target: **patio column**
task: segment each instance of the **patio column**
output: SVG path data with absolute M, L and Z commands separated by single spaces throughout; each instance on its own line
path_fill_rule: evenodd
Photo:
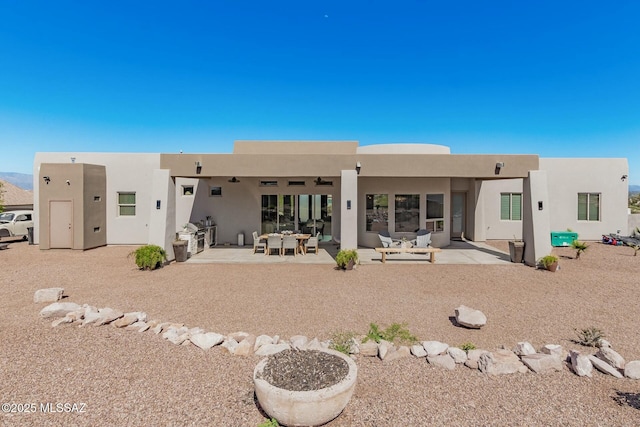
M 523 195 L 522 206 L 523 214 L 522 219 L 523 233 L 522 233 L 525 244 L 524 260 L 527 265 L 532 266 L 536 266 L 536 260 L 550 253 L 551 252 L 550 233 L 550 210 L 548 194 L 547 175 L 545 170 L 529 171 L 528 177 L 523 179 Z
M 357 174 L 356 170 L 341 170 L 341 185 L 340 210 L 341 214 L 340 231 L 340 249 L 357 249 L 358 237 L 358 225 L 357 221 L 358 209 L 357 201 L 358 197 L 357 180 Z
M 166 169 L 157 169 L 153 171 L 153 183 L 151 191 L 151 199 L 149 205 L 150 213 L 149 217 L 148 244 L 155 244 L 166 250 L 168 259 L 171 260 L 175 258 L 172 243 L 175 238 L 176 220 L 175 179 L 170 176 L 170 170 Z

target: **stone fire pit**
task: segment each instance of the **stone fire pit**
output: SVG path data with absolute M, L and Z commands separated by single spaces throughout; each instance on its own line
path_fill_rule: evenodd
M 357 366 L 351 358 L 337 351 L 327 349 L 325 350 L 285 350 L 265 358 L 259 362 L 254 371 L 254 381 L 257 399 L 264 411 L 271 417 L 275 418 L 279 424 L 287 426 L 315 426 L 327 423 L 338 416 L 346 406 L 354 391 L 357 375 Z

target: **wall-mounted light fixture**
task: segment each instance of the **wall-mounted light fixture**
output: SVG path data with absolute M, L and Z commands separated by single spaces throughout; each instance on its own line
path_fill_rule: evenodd
M 628 177 L 629 176 L 625 174 L 621 176 L 621 181 L 622 181 L 624 182 Z
M 232 177 L 232 178 L 228 180 L 228 182 L 233 183 L 238 183 L 241 181 L 235 177 Z
M 505 165 L 504 162 L 497 162 L 495 166 L 495 173 L 496 175 L 500 174 L 502 167 L 503 169 Z
M 358 175 L 359 175 L 362 167 L 361 163 L 358 161 L 355 168 Z
M 200 161 L 196 161 L 195 163 L 196 169 L 196 174 L 200 174 L 202 169 L 202 165 Z
M 76 159 L 76 157 L 71 157 L 70 160 L 71 158 L 71 163 L 75 163 Z
M 70 180 L 66 180 L 66 184 L 70 186 Z
M 47 185 L 48 185 L 50 181 L 50 177 L 48 176 L 43 176 L 43 179 Z

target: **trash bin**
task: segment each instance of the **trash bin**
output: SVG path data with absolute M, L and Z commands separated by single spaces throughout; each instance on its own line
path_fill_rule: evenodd
M 31 245 L 35 244 L 34 243 L 34 234 L 33 232 L 34 228 L 32 227 L 27 227 L 28 244 Z
M 242 232 L 241 231 L 238 235 L 238 246 L 240 247 L 244 246 L 244 233 Z
M 522 241 L 509 241 L 509 249 L 511 262 L 516 263 L 522 263 L 523 261 L 524 249 L 525 243 Z

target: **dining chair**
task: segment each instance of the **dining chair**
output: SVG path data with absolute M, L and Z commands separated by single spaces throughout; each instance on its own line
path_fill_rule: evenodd
M 266 252 L 267 243 L 262 241 L 258 235 L 257 231 L 253 231 L 253 253 L 255 254 L 258 249 L 262 249 L 264 253 L 265 252 Z
M 298 251 L 298 241 L 297 236 L 293 235 L 286 235 L 283 237 L 282 244 L 282 254 L 286 256 L 286 252 L 288 249 L 292 249 L 294 253 L 294 256 L 296 256 Z
M 318 232 L 315 237 L 310 237 L 305 243 L 304 245 L 305 249 L 305 253 L 308 253 L 309 249 L 313 249 L 316 255 L 318 255 L 318 248 L 320 232 Z
M 280 256 L 282 255 L 282 236 L 278 235 L 270 235 L 267 239 L 267 245 L 265 253 L 265 255 L 270 255 L 272 250 L 277 249 Z

